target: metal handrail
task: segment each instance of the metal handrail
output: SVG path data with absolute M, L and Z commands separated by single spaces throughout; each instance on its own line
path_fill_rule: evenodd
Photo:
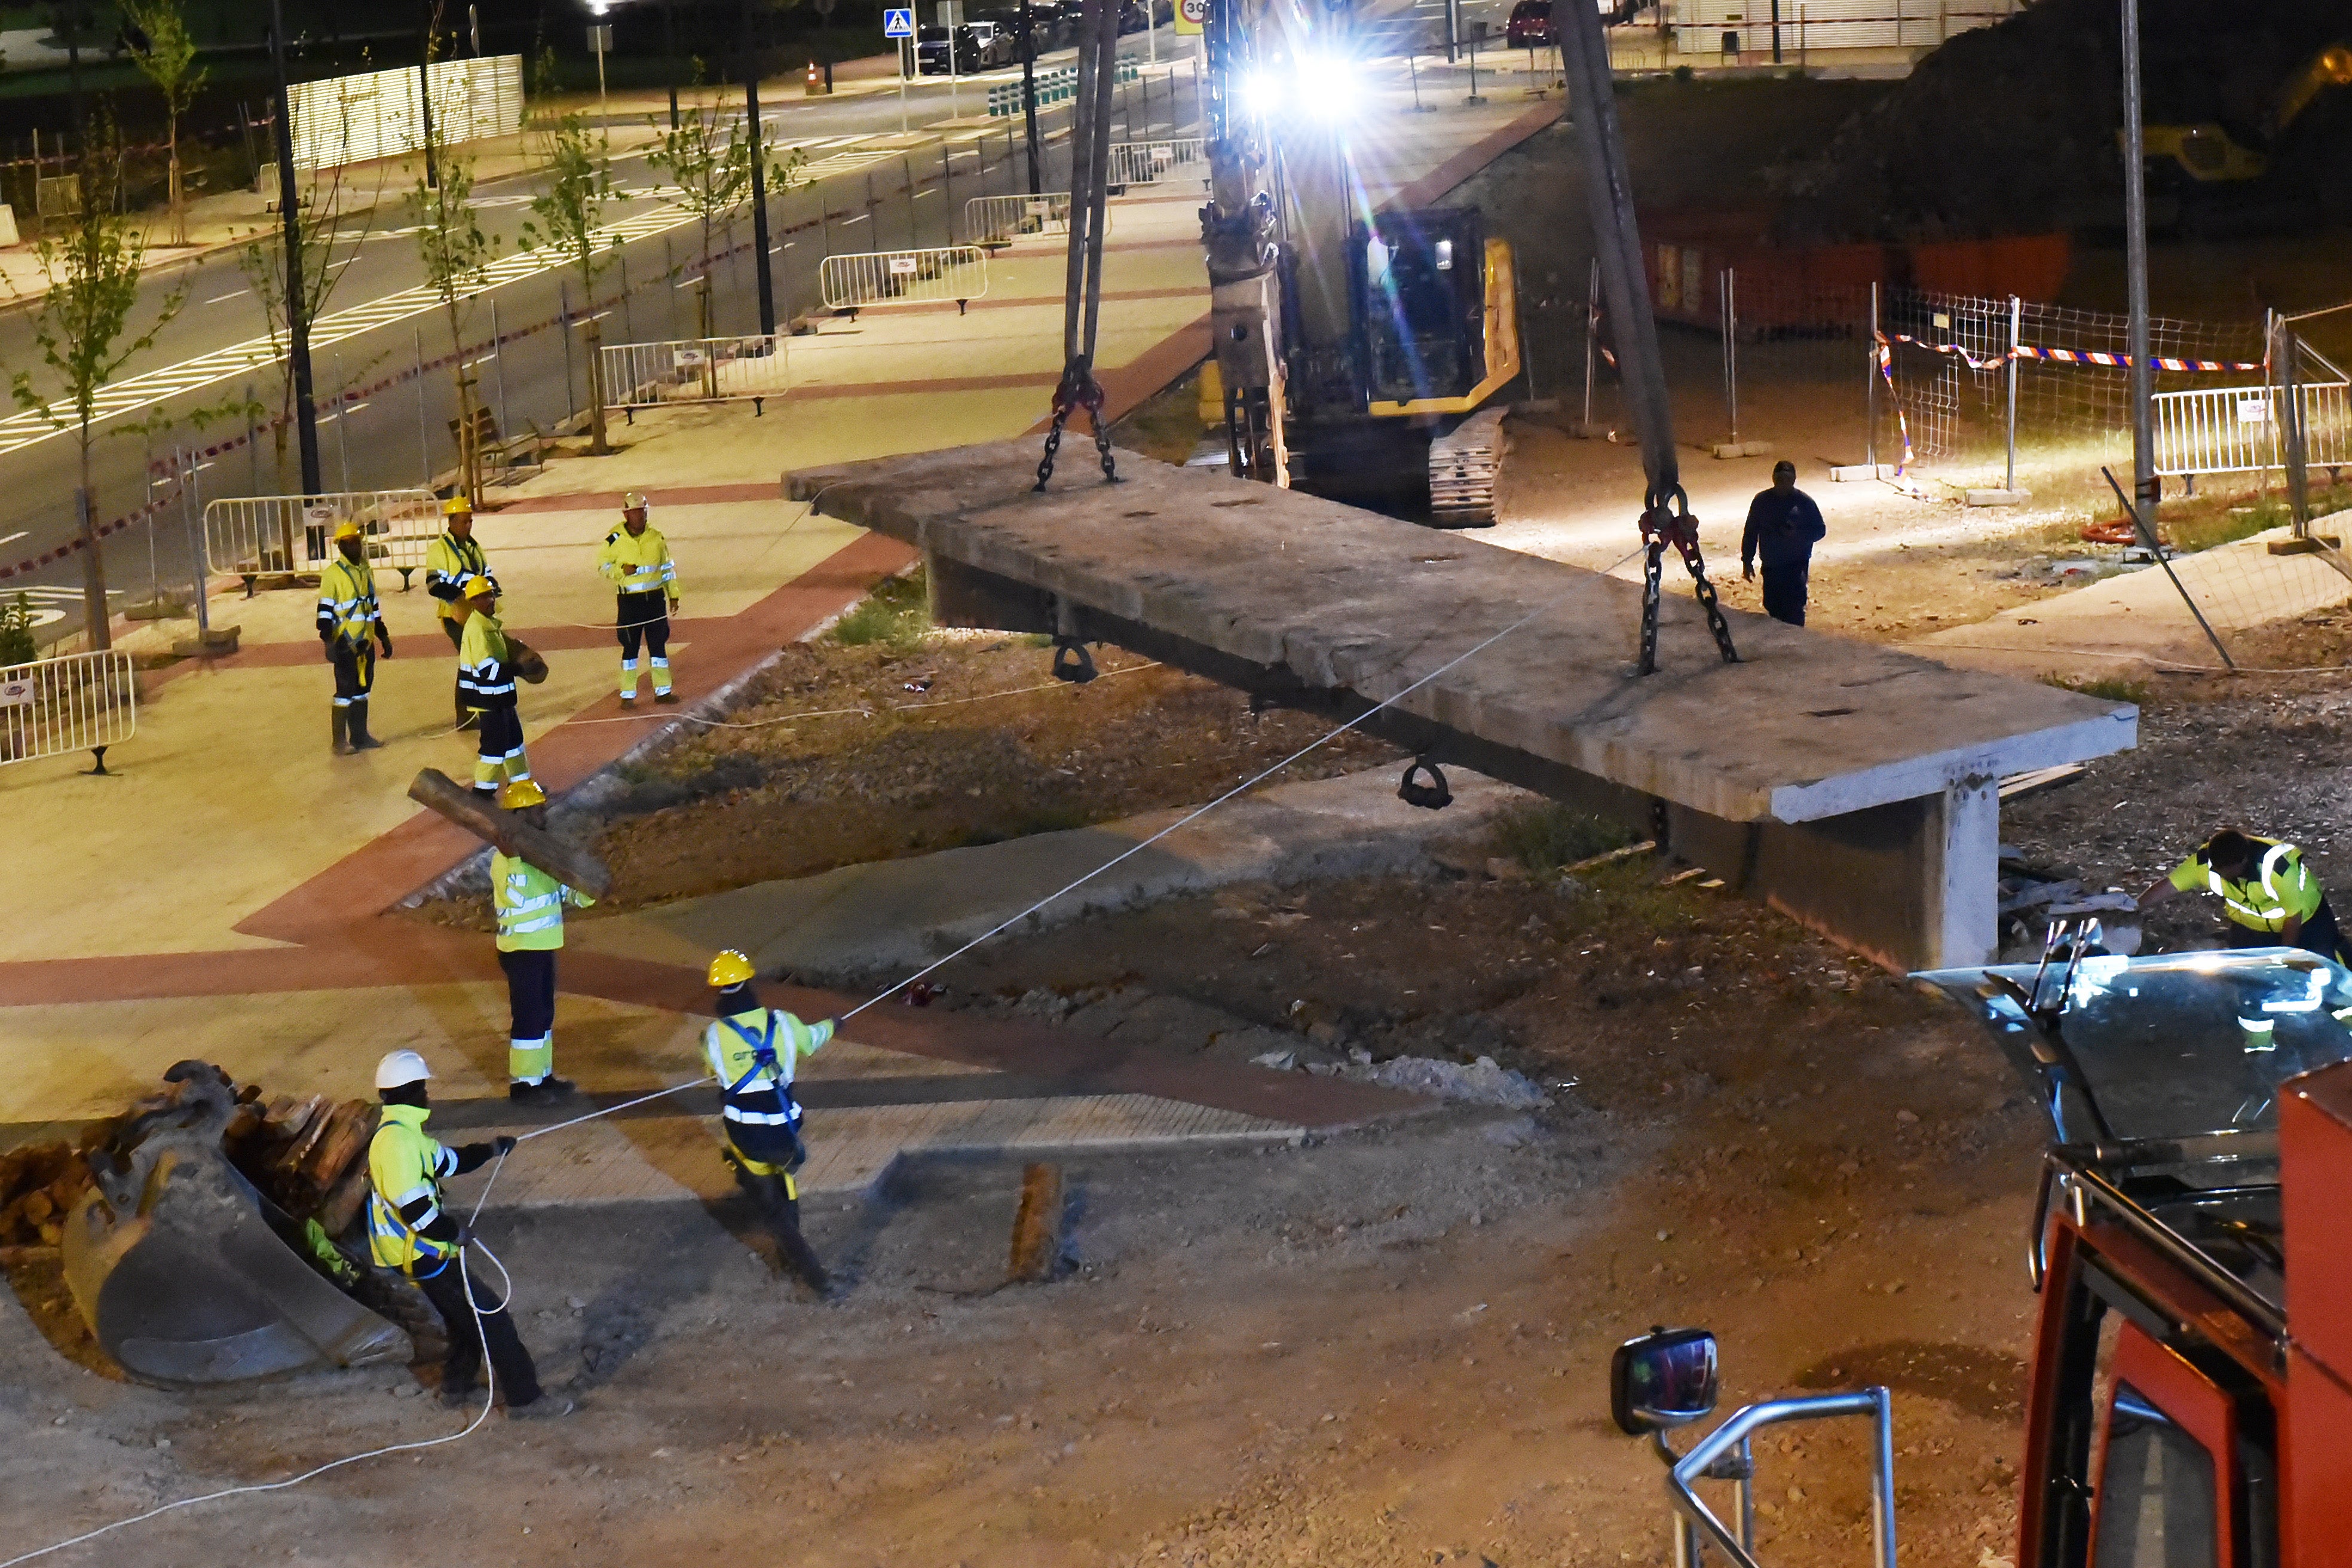
M 1757 1430 L 1774 1424 L 1848 1415 L 1869 1415 L 1874 1422 L 1873 1514 L 1875 1568 L 1896 1568 L 1890 1390 L 1876 1385 L 1858 1392 L 1767 1401 L 1742 1408 L 1722 1423 L 1671 1467 L 1667 1481 L 1669 1496 L 1689 1521 L 1704 1531 L 1729 1556 L 1736 1568 L 1761 1568 L 1749 1548 L 1726 1526 L 1696 1493 L 1693 1485 L 1738 1450 L 1744 1449 Z

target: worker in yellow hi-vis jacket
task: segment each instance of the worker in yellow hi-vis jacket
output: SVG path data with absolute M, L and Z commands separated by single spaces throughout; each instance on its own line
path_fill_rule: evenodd
M 718 992 L 717 1018 L 705 1031 L 705 1051 L 722 1090 L 722 1157 L 734 1168 L 738 1183 L 759 1207 L 775 1238 L 782 1261 L 820 1294 L 829 1289 L 826 1271 L 800 1230 L 794 1172 L 806 1159 L 800 1135 L 801 1110 L 792 1092 L 797 1058 L 816 1051 L 834 1037 L 833 1020 L 806 1024 L 790 1013 L 763 1005 L 754 988 L 754 968 L 743 953 L 730 949 L 713 957 L 707 981 Z
M 335 677 L 332 719 L 333 753 L 343 756 L 383 744 L 369 733 L 368 714 L 378 645 L 384 658 L 393 656 L 392 641 L 383 623 L 361 527 L 348 519 L 338 524 L 333 536 L 337 553 L 322 572 L 316 619 L 318 632 Z
M 599 568 L 616 586 L 616 629 L 621 648 L 619 695 L 624 706 L 634 704 L 636 692 L 640 645 L 649 657 L 655 701 L 665 704 L 675 703 L 667 648 L 670 617 L 679 607 L 675 564 L 664 536 L 647 523 L 647 498 L 632 491 L 624 497 L 624 524 L 607 536 L 598 558 Z

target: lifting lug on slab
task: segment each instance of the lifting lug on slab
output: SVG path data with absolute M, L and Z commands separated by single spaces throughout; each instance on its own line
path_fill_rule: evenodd
M 1052 674 L 1055 679 L 1076 684 L 1085 684 L 1096 679 L 1097 674 L 1089 651 L 1083 642 L 1068 637 L 1055 637 Z
M 1447 781 L 1437 764 L 1424 758 L 1416 758 L 1408 767 L 1399 785 L 1398 797 L 1412 806 L 1428 809 L 1441 809 L 1452 804 L 1453 797 Z M 1417 783 L 1416 775 L 1426 772 L 1431 783 Z

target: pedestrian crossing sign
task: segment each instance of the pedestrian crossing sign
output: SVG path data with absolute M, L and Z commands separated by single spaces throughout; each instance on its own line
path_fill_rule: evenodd
M 914 9 L 910 7 L 886 7 L 884 13 L 884 32 L 886 37 L 894 39 L 913 37 L 914 34 Z

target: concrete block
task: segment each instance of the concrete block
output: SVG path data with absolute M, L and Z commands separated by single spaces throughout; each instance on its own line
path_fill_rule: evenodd
M 1711 449 L 1713 457 L 1718 459 L 1733 459 L 1770 456 L 1774 449 L 1772 444 L 1768 442 L 1752 441 L 1741 443 L 1717 443 Z
M 1856 482 L 1895 479 L 1897 466 L 1885 464 L 1833 465 L 1829 471 L 1832 482 Z
M 2032 491 L 2021 489 L 1969 489 L 1963 492 L 1964 505 L 1970 508 L 2011 507 L 2023 505 L 2032 500 Z
M 1076 477 L 1035 494 L 1034 442 L 1013 441 L 790 475 L 789 492 L 834 516 L 917 544 L 950 580 L 980 574 L 954 591 L 973 609 L 999 608 L 1007 630 L 1031 629 L 1048 606 L 1056 625 L 1157 658 L 1282 704 L 1346 718 L 1404 747 L 1639 826 L 1660 802 L 1726 826 L 1727 858 L 1693 858 L 1759 896 L 1775 896 L 1832 935 L 1898 964 L 1974 962 L 1990 951 L 1990 919 L 1979 942 L 1973 901 L 1995 881 L 1997 840 L 1972 816 L 1975 782 L 2105 754 L 2135 743 L 2137 710 L 2021 680 L 1949 668 L 1900 651 L 1729 612 L 1739 663 L 1721 662 L 1696 604 L 1676 595 L 1664 606 L 1657 674 L 1633 674 L 1639 585 L 1457 535 L 1444 535 L 1307 495 L 1176 468 L 1122 452 L 1118 489 Z M 1853 888 L 1819 887 L 1795 837 L 1785 879 L 1745 868 L 1752 823 L 1758 856 L 1786 826 L 1858 857 Z

